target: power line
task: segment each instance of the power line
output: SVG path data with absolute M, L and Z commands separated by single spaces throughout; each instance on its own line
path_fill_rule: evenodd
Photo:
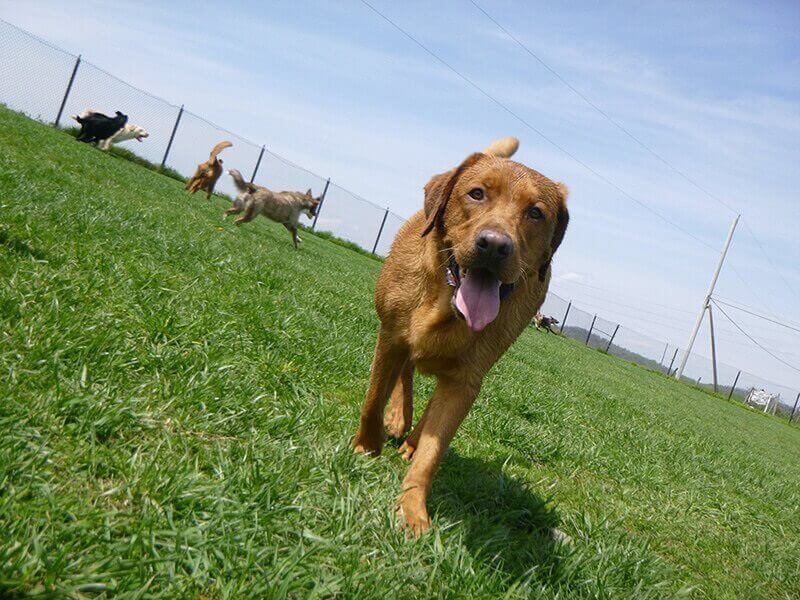
M 526 45 L 504 27 L 486 11 L 474 0 L 469 0 L 475 7 L 528 54 L 591 107 L 632 140 L 686 181 L 702 192 L 710 197 L 732 212 L 738 215 L 739 211 L 707 190 L 642 141 L 571 84 L 554 69 L 545 62 Z
M 735 266 L 729 264 L 728 267 L 744 286 L 744 289 L 748 290 L 753 296 L 759 305 L 765 306 L 775 318 L 777 315 L 772 305 L 769 303 L 756 291 L 757 287 L 752 284 L 752 282 L 748 282 Z
M 800 328 L 794 327 L 785 323 L 776 320 L 746 309 L 727 302 L 723 301 L 719 299 L 714 299 L 719 303 L 724 305 L 741 311 L 751 315 L 765 320 L 794 331 L 800 333 Z
M 606 298 L 588 293 L 583 291 L 575 291 L 571 294 L 578 293 L 594 301 L 635 310 L 645 314 L 649 314 L 654 316 L 667 318 L 677 320 L 684 319 L 687 317 L 671 317 L 658 312 L 652 311 L 642 307 L 617 301 L 614 299 Z M 558 281 L 552 283 L 552 285 L 560 286 L 562 282 Z
M 775 355 L 775 354 L 763 346 L 743 329 L 734 321 L 720 305 L 717 301 L 712 298 L 710 300 L 735 327 L 746 337 L 763 351 L 782 364 L 790 368 L 799 373 L 800 373 L 800 368 L 797 367 Z
M 773 270 L 783 282 L 786 286 L 796 297 L 800 298 L 800 294 L 792 287 L 774 263 L 769 255 L 764 248 L 760 241 L 756 236 L 752 229 L 746 221 L 745 226 L 749 234 L 771 266 Z
M 612 294 L 613 295 L 617 295 L 617 293 L 609 289 L 576 281 L 569 279 L 560 279 L 556 277 L 552 282 L 559 285 L 564 284 L 576 285 Z M 667 309 L 677 312 L 694 315 L 694 311 L 690 311 L 685 309 L 681 309 L 667 305 L 653 302 L 646 300 L 645 302 L 649 305 Z
M 615 127 L 676 174 L 708 197 L 733 213 L 740 212 L 721 198 L 700 184 L 694 179 L 682 171 L 631 132 L 583 93 L 575 87 L 493 17 L 475 0 L 470 0 L 472 5 L 531 57 L 535 60 L 588 105 L 607 120 Z M 749 225 L 745 223 L 748 232 L 777 275 L 794 295 L 800 297 L 780 272 Z
M 658 326 L 670 332 L 682 332 L 675 327 L 681 324 L 675 322 L 676 318 L 671 316 L 653 312 L 634 305 L 630 305 L 580 292 L 587 296 L 587 304 L 591 305 L 597 303 L 625 308 L 634 309 L 636 313 L 624 310 L 616 310 L 612 308 L 604 307 L 603 312 L 622 317 L 622 320 L 632 320 Z M 719 338 L 731 344 L 749 347 L 751 346 L 731 336 L 741 335 L 736 331 L 717 325 L 715 329 Z M 672 322 L 643 318 L 639 313 L 644 313 L 665 319 L 671 319 Z M 762 342 L 777 344 L 780 341 L 761 337 Z M 786 355 L 798 356 L 792 353 L 781 352 Z M 623 328 L 628 329 L 626 325 L 620 324 Z M 594 310 L 588 311 L 581 309 L 585 312 L 595 312 Z M 575 294 L 567 293 L 568 297 Z M 579 296 L 578 301 L 583 301 Z
M 429 55 L 493 103 L 558 150 L 567 156 L 590 173 L 616 190 L 621 194 L 681 232 L 712 251 L 716 252 L 715 248 L 697 236 L 685 229 L 642 201 L 627 192 L 613 181 L 590 166 L 563 147 L 480 86 L 467 76 L 463 74 L 383 13 L 378 10 L 366 0 L 360 0 L 364 5 L 402 34 Z

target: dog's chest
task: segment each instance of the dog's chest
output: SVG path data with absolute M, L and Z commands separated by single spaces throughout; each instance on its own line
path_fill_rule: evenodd
M 488 371 L 519 335 L 524 328 L 524 317 L 514 306 L 510 305 L 502 309 L 497 319 L 481 332 L 474 333 L 469 330 L 463 320 L 455 318 L 450 309 L 446 312 L 441 312 L 432 318 L 429 312 L 428 318 L 414 319 L 410 328 L 409 343 L 413 361 L 420 372 L 427 374 L 439 374 L 445 372 L 455 372 L 466 368 L 471 374 L 482 374 Z

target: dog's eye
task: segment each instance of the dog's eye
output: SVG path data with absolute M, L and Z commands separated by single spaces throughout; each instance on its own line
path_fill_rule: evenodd
M 484 191 L 480 188 L 474 188 L 468 192 L 468 195 L 473 199 L 479 201 L 484 199 Z
M 536 206 L 533 206 L 528 209 L 527 214 L 528 217 L 534 220 L 539 220 L 543 218 L 543 213 L 541 209 Z

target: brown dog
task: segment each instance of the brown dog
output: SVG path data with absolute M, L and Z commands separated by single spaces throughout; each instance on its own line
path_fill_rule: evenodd
M 430 526 L 426 503 L 433 476 L 451 440 L 478 395 L 485 374 L 527 326 L 543 302 L 549 284 L 551 260 L 567 229 L 566 187 L 521 164 L 507 160 L 519 146 L 514 138 L 505 138 L 470 156 L 454 170 L 434 176 L 425 187 L 424 209 L 411 217 L 398 233 L 378 279 L 375 296 L 380 325 L 367 395 L 361 411 L 359 428 L 351 444 L 355 452 L 379 455 L 385 438 L 384 427 L 392 437 L 402 437 L 411 427 L 413 409 L 412 394 L 414 369 L 438 377 L 434 394 L 418 423 L 399 450 L 412 463 L 403 483 L 398 509 L 403 524 L 418 536 Z M 384 418 L 382 413 L 390 395 L 392 400 Z
M 216 184 L 223 171 L 222 164 L 222 160 L 216 157 L 224 149 L 232 146 L 232 143 L 228 141 L 222 141 L 213 148 L 207 161 L 198 165 L 195 173 L 187 182 L 185 187 L 192 195 L 199 190 L 205 190 L 209 200 Z

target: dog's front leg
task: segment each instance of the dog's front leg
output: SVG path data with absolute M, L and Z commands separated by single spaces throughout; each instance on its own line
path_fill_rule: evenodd
M 359 428 L 351 443 L 354 452 L 375 455 L 380 454 L 385 438 L 383 424 L 383 411 L 389 395 L 398 379 L 401 370 L 408 360 L 408 349 L 394 341 L 385 332 L 381 331 L 378 336 L 371 372 L 368 391 L 361 411 Z
M 384 417 L 384 426 L 388 434 L 394 438 L 401 438 L 411 427 L 413 416 L 413 386 L 414 364 L 410 359 L 404 366 L 391 394 L 388 408 Z
M 245 214 L 242 216 L 237 218 L 234 223 L 237 225 L 251 221 L 256 215 L 256 210 L 255 201 L 249 200 L 245 207 Z
M 398 512 L 404 526 L 417 536 L 426 531 L 430 524 L 426 503 L 434 475 L 455 433 L 474 402 L 480 387 L 456 378 L 440 376 L 435 391 L 424 416 L 417 446 L 413 453 L 412 464 L 403 482 L 402 492 L 398 504 Z

